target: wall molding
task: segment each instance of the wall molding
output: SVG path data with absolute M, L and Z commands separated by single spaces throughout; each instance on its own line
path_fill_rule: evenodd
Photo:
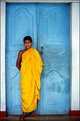
M 79 80 L 79 63 L 80 65 L 79 60 L 79 3 L 72 3 L 71 6 L 71 40 L 72 48 L 71 46 L 72 52 L 72 59 L 70 60 L 72 60 L 71 64 L 72 62 L 71 73 L 71 110 L 79 110 L 79 104 L 80 100 L 78 99 L 80 99 L 79 95 L 80 97 L 79 92 L 79 87 L 80 89 L 79 85 L 80 81 Z
M 4 0 L 1 0 L 1 7 L 0 5 L 1 9 L 1 18 L 0 16 L 1 20 L 1 44 L 0 53 L 1 51 L 0 55 L 1 61 L 0 60 L 1 64 L 0 62 L 1 67 L 0 70 L 1 68 L 0 73 L 1 71 L 0 75 L 0 79 L 1 83 L 0 88 L 1 92 L 0 90 L 1 94 L 1 100 L 0 101 L 1 101 L 0 105 L 1 103 L 0 108 L 1 108 L 0 111 L 5 111 L 6 109 L 6 86 L 5 73 L 5 42 L 6 38 L 5 40 L 6 36 L 6 13 L 5 15 L 6 11 L 5 13 L 6 9 L 6 4 Z
M 15 0 L 5 0 L 5 2 L 42 2 L 40 3 L 44 2 L 48 2 L 49 3 L 51 2 L 60 3 L 58 2 L 63 3 L 69 3 L 74 2 L 72 3 L 79 2 L 79 0 L 17 0 L 19 1 Z

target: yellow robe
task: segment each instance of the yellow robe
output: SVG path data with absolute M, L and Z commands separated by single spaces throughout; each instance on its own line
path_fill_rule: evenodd
M 22 55 L 22 59 L 20 71 L 21 77 L 20 83 L 21 89 L 22 106 L 23 113 L 24 112 L 31 112 L 35 110 L 37 106 L 37 100 L 40 100 L 40 77 L 42 70 L 43 63 L 41 58 L 37 50 L 33 48 L 28 49 L 30 50 L 25 51 Z

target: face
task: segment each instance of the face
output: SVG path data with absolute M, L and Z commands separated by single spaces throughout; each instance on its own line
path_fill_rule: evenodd
M 24 44 L 26 49 L 27 49 L 31 48 L 32 44 L 33 43 L 29 40 L 25 40 L 25 43 Z

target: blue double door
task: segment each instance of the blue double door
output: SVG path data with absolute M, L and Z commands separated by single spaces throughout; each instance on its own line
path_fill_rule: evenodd
M 36 111 L 39 114 L 68 114 L 70 109 L 70 4 L 41 4 L 34 3 L 36 4 L 22 3 L 8 3 L 6 6 L 6 95 L 7 101 L 6 99 L 7 105 L 7 113 L 10 114 L 20 114 L 22 113 L 21 106 L 20 85 L 20 74 L 16 66 L 16 61 L 18 56 L 18 52 L 23 49 L 24 49 L 24 45 L 23 40 L 24 36 L 28 35 L 32 37 L 33 41 L 33 47 L 37 49 L 38 49 L 39 52 L 42 58 L 44 65 L 43 71 L 41 77 L 41 93 L 40 91 L 41 98 L 40 102 L 38 104 Z

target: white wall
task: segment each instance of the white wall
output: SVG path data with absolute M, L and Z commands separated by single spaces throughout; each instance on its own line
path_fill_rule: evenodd
M 1 47 L 1 0 L 0 2 L 0 49 Z M 0 111 L 1 109 L 1 74 L 0 76 Z M 1 73 L 1 52 L 0 54 L 0 75 Z
M 18 2 L 16 1 L 25 2 L 79 2 L 80 0 L 5 0 L 5 1 L 9 2 L 13 1 L 11 2 Z
M 79 4 L 79 62 L 80 60 L 80 2 Z M 79 111 L 80 109 L 80 62 L 79 64 Z
M 72 75 L 71 90 L 71 109 L 74 110 L 79 110 L 79 105 L 80 103 L 79 100 L 80 102 L 79 98 L 80 100 L 79 93 L 80 88 L 79 85 L 79 4 L 77 3 L 73 3 L 72 6 Z
M 0 75 L 1 85 L 0 90 L 1 88 L 1 110 L 0 108 L 1 111 L 5 111 L 6 109 L 6 91 L 5 93 L 6 89 L 6 86 L 5 88 L 6 83 L 5 76 L 5 36 L 6 34 L 5 29 L 6 31 L 5 26 L 6 28 L 5 23 L 5 18 L 6 20 L 5 15 L 5 4 L 4 0 L 1 0 L 1 18 L 0 16 L 1 20 L 1 28 L 0 26 L 1 32 L 0 30 L 1 34 L 1 45 L 0 43 L 1 47 L 0 50 L 1 56 L 0 54 L 1 59 L 0 66 L 1 71 Z

